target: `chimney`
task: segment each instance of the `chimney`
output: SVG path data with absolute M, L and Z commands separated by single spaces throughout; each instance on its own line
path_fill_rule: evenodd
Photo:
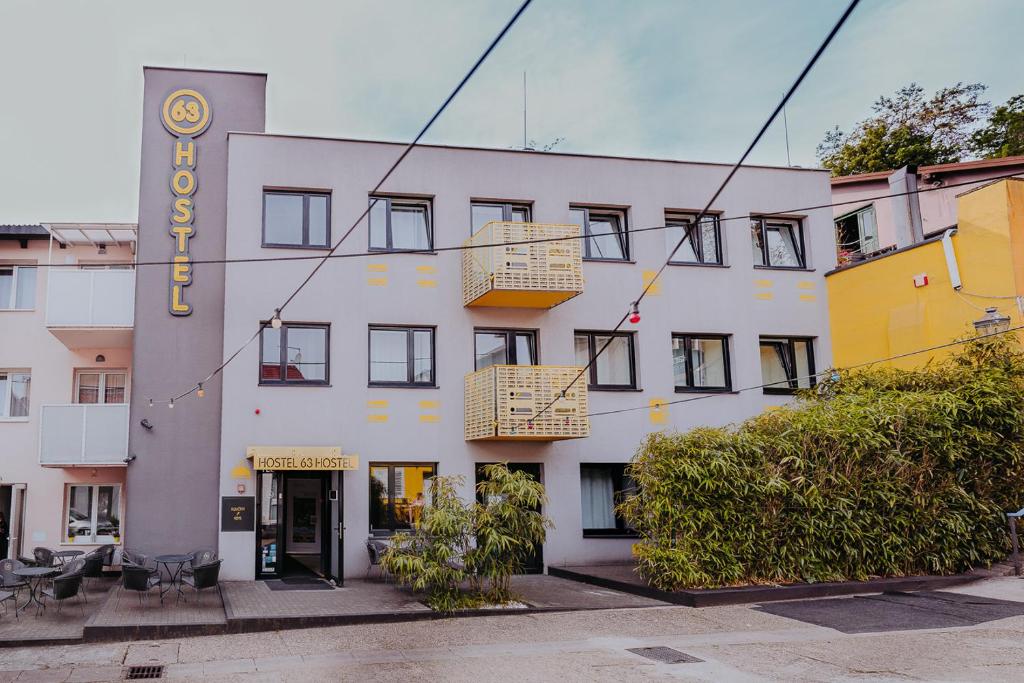
M 908 165 L 892 173 L 888 179 L 891 195 L 900 195 L 891 197 L 896 244 L 896 248 L 903 248 L 923 241 L 923 230 L 918 190 L 917 166 Z M 904 194 L 909 192 L 913 194 Z

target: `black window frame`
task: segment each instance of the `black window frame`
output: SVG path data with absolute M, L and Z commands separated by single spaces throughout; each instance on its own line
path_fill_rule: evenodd
M 760 335 L 759 340 L 759 351 L 763 346 L 785 344 L 788 352 L 792 372 L 788 371 L 783 362 L 783 367 L 787 374 L 787 380 L 788 386 L 777 386 L 783 382 L 770 386 L 762 387 L 763 394 L 773 395 L 792 395 L 801 389 L 798 385 L 799 379 L 796 368 L 796 342 L 805 342 L 807 351 L 807 362 L 809 374 L 809 387 L 803 389 L 816 387 L 816 375 L 813 337 L 797 336 L 793 337 L 780 335 Z
M 582 259 L 586 261 L 609 262 L 631 262 L 628 210 L 624 208 L 610 208 L 594 206 L 572 204 L 569 211 L 582 211 L 584 215 L 584 221 L 581 227 L 583 238 L 583 250 Z M 620 229 L 616 234 L 622 251 L 623 257 L 612 257 L 592 256 L 591 251 L 591 239 L 596 236 L 590 234 L 590 228 L 591 212 L 598 215 L 607 214 L 616 214 L 620 219 Z M 606 234 L 602 233 L 599 237 Z
M 438 463 L 434 461 L 403 461 L 399 462 L 370 462 L 367 469 L 369 481 L 368 486 L 372 485 L 373 478 L 372 469 L 386 467 L 388 471 L 388 491 L 387 514 L 389 525 L 388 529 L 373 528 L 373 515 L 368 515 L 368 531 L 371 537 L 378 538 L 387 538 L 395 535 L 412 533 L 414 529 L 396 528 L 395 519 L 395 507 L 393 494 L 395 490 L 395 469 L 401 467 L 431 467 L 433 471 L 431 478 L 438 476 Z M 429 490 L 424 490 L 424 499 L 430 495 Z M 372 505 L 372 494 L 368 500 L 368 504 Z
M 412 325 L 368 324 L 367 349 L 367 375 L 369 387 L 392 388 L 437 388 L 436 335 L 436 326 Z M 373 358 L 372 333 L 377 330 L 384 331 L 406 331 L 406 354 L 407 380 L 403 382 L 373 380 L 371 375 Z M 415 370 L 415 337 L 414 332 L 430 331 L 431 373 L 430 382 L 414 382 Z
M 262 221 L 261 244 L 262 248 L 277 248 L 327 250 L 332 246 L 331 214 L 332 210 L 332 195 L 331 191 L 264 188 L 262 198 Z M 267 226 L 267 195 L 288 196 L 298 196 L 303 198 L 302 244 L 295 244 L 268 242 L 266 230 Z M 321 245 L 314 245 L 309 243 L 310 226 L 309 221 L 309 197 L 325 197 L 327 202 L 326 211 L 326 228 L 325 243 Z
M 759 216 L 751 216 L 751 223 L 757 222 L 756 230 L 760 243 L 761 262 L 753 264 L 755 268 L 762 269 L 791 270 L 808 270 L 807 261 L 806 243 L 803 219 L 786 217 L 782 218 Z M 799 264 L 795 266 L 775 265 L 770 264 L 770 254 L 766 237 L 766 230 L 774 226 L 778 227 L 782 225 L 794 227 L 798 243 L 796 246 L 798 250 L 797 257 Z M 752 239 L 754 231 L 752 225 Z
M 477 206 L 502 207 L 503 222 L 515 222 L 512 218 L 512 209 L 525 209 L 527 216 L 526 222 L 532 222 L 533 214 L 533 208 L 531 203 L 523 202 L 506 202 L 495 200 L 470 200 L 470 226 L 471 236 L 477 232 L 473 225 L 473 208 Z
M 731 335 L 710 333 L 672 333 L 671 337 L 672 341 L 679 339 L 683 340 L 685 371 L 687 386 L 676 385 L 673 372 L 674 392 L 679 393 L 728 393 L 732 392 L 731 371 L 731 353 L 730 349 Z M 720 387 L 694 386 L 694 371 L 691 354 L 692 348 L 692 343 L 694 339 L 721 341 L 723 349 L 723 354 L 725 386 Z
M 515 344 L 516 336 L 521 335 L 529 335 L 531 338 L 534 361 L 533 365 L 540 365 L 539 344 L 539 335 L 537 329 L 495 328 L 474 328 L 473 333 L 473 363 L 474 371 L 486 368 L 477 368 L 477 362 L 478 356 L 476 343 L 478 334 L 505 335 L 506 350 L 507 356 L 505 365 L 518 365 L 517 349 Z
M 263 367 L 264 335 L 267 329 L 273 329 L 269 321 L 262 321 L 259 338 L 258 365 L 258 386 L 330 386 L 330 349 L 331 323 L 323 323 L 288 321 L 282 321 L 281 327 L 277 330 L 280 334 L 279 363 L 280 380 L 264 380 L 262 371 Z M 325 329 L 325 380 L 287 380 L 287 333 L 290 328 L 301 329 Z
M 575 330 L 573 339 L 575 356 L 575 339 L 579 336 L 586 336 L 588 340 L 588 362 L 593 360 L 597 351 L 596 336 L 624 337 L 628 339 L 629 346 L 630 384 L 598 384 L 597 379 L 597 362 L 591 362 L 587 372 L 588 384 L 588 390 L 601 391 L 638 391 L 636 360 L 636 347 L 635 334 L 631 332 L 590 330 Z
M 583 521 L 581 516 L 581 529 L 583 538 L 634 538 L 639 537 L 639 533 L 633 528 L 629 526 L 626 520 L 618 512 L 616 508 L 622 501 L 623 495 L 629 491 L 637 491 L 637 486 L 634 480 L 630 489 L 625 488 L 623 483 L 626 479 L 626 469 L 630 463 L 606 463 L 582 462 L 579 464 L 580 470 L 580 498 L 581 512 L 583 503 L 582 481 L 584 468 L 606 470 L 612 473 L 614 492 L 613 512 L 616 523 L 616 528 L 587 528 L 582 526 Z
M 434 253 L 433 198 L 391 195 L 371 194 L 368 199 L 369 207 L 366 215 L 368 240 L 368 251 L 384 253 Z M 393 248 L 392 213 L 392 206 L 396 202 L 400 205 L 425 205 L 426 212 L 427 247 L 422 249 Z M 385 228 L 385 247 L 373 246 L 373 232 L 370 225 L 374 203 L 385 201 L 385 213 L 387 218 Z
M 679 253 L 678 248 L 669 262 L 670 265 L 693 266 L 724 266 L 720 219 L 720 215 L 716 213 L 706 213 L 702 221 L 712 219 L 715 238 L 715 245 L 717 260 L 707 261 L 704 256 L 704 246 L 703 239 L 694 240 L 694 231 L 698 232 L 696 237 L 700 238 L 700 228 L 702 224 L 697 224 L 695 220 L 699 212 L 667 211 L 665 215 L 665 225 L 673 227 L 687 227 L 687 236 L 690 242 L 694 247 L 694 251 L 699 261 L 686 261 L 674 260 Z

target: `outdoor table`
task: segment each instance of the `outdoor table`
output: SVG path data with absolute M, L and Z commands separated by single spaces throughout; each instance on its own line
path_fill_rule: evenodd
M 65 564 L 67 560 L 84 554 L 85 551 L 81 550 L 61 550 L 53 553 L 54 559 L 58 561 L 61 565 Z
M 39 591 L 42 583 L 47 579 L 59 573 L 59 569 L 51 567 L 23 567 L 12 570 L 15 575 L 26 579 L 29 585 L 30 591 L 30 596 L 28 601 L 21 608 L 22 612 L 26 609 L 34 602 L 37 604 L 37 614 L 40 607 L 45 609 L 45 604 L 39 599 Z
M 161 597 L 173 588 L 177 590 L 177 594 L 176 599 L 180 599 L 184 594 L 181 585 L 181 575 L 184 565 L 192 560 L 193 554 L 169 554 L 165 555 L 159 555 L 154 558 L 158 565 L 163 565 L 169 576 L 170 582 L 166 588 L 162 588 L 160 593 Z M 173 570 L 171 565 L 176 565 Z

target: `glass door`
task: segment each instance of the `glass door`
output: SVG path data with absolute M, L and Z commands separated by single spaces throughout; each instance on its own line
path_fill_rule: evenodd
M 272 471 L 260 471 L 258 475 L 257 482 L 259 509 L 259 523 L 257 529 L 257 575 L 265 577 L 277 576 L 280 568 L 280 505 L 282 498 L 280 474 Z

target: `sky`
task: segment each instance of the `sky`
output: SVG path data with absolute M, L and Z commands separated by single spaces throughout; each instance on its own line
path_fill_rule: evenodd
M 216 0 L 188 5 L 175 17 L 170 5 L 149 0 L 0 0 L 0 223 L 79 221 L 135 222 L 137 213 L 143 65 L 267 72 L 268 76 L 268 132 L 410 141 L 514 11 L 521 0 Z M 536 0 L 427 136 L 424 142 L 504 148 L 523 145 L 523 72 L 527 74 L 527 136 L 541 146 L 560 139 L 556 151 L 726 162 L 735 162 L 843 10 L 848 0 Z M 1024 52 L 1016 48 L 1024 22 L 1024 0 L 864 0 L 786 108 L 791 164 L 816 166 L 815 147 L 835 124 L 846 130 L 869 115 L 873 100 L 915 80 L 929 92 L 958 81 L 987 83 L 986 98 L 997 104 L 1024 90 Z M 787 165 L 785 129 L 777 120 L 749 160 L 753 163 Z

